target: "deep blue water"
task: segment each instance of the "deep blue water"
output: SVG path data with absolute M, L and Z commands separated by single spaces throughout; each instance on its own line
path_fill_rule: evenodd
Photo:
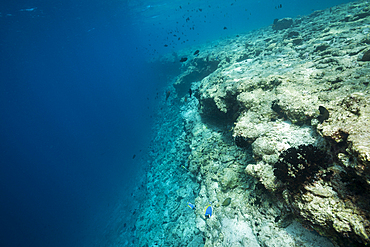
M 271 24 L 274 18 L 301 15 L 347 1 L 239 1 L 128 1 L 28 1 L 22 0 L 0 6 L 0 107 L 1 112 L 0 125 L 0 246 L 92 246 L 95 238 L 102 238 L 102 231 L 106 229 L 108 217 L 119 200 L 131 200 L 130 193 L 136 184 L 134 179 L 140 170 L 143 157 L 151 136 L 153 106 L 165 96 L 161 89 L 168 82 L 163 74 L 176 74 L 180 63 L 174 64 L 171 71 L 161 71 L 159 66 L 153 66 L 145 62 L 153 56 L 162 53 L 171 52 L 187 46 L 200 44 L 221 37 L 230 36 Z M 284 7 L 275 9 L 280 3 Z M 155 99 L 157 92 L 160 97 Z
M 137 168 L 141 150 L 145 150 L 150 137 L 151 115 L 151 101 L 159 84 L 154 80 L 149 67 L 143 61 L 142 53 L 136 50 L 135 41 L 129 38 L 136 33 L 130 27 L 123 3 L 115 2 L 110 6 L 98 1 L 62 1 L 58 2 L 36 1 L 32 3 L 10 4 L 1 10 L 0 101 L 1 108 L 0 131 L 1 144 L 0 201 L 1 223 L 0 246 L 83 246 L 86 237 L 90 237 L 90 224 L 107 212 L 118 199 L 126 195 L 124 189 L 131 183 Z M 19 11 L 36 7 L 34 11 Z

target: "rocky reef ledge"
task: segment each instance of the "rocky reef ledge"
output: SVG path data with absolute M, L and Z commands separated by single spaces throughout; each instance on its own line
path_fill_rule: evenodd
M 218 41 L 203 47 L 197 47 L 201 51 L 195 57 L 191 51 L 182 51 L 190 57 L 182 66 L 183 72 L 168 89 L 174 91 L 169 100 L 176 105 L 161 123 L 165 123 L 173 115 L 177 116 L 178 135 L 170 144 L 174 146 L 168 154 L 177 169 L 170 168 L 169 160 L 162 154 L 166 166 L 160 166 L 157 158 L 150 172 L 147 187 L 152 191 L 159 185 L 166 187 L 160 177 L 165 177 L 176 191 L 169 190 L 165 195 L 152 195 L 168 203 L 155 211 L 161 216 L 161 209 L 165 209 L 166 224 L 156 228 L 162 236 L 146 227 L 148 212 L 137 223 L 137 236 L 144 240 L 141 246 L 268 246 L 370 246 L 370 65 L 370 8 L 367 1 L 359 1 L 314 12 L 308 16 L 282 21 L 277 19 L 271 26 L 245 34 L 241 34 L 233 39 Z M 204 216 L 205 206 L 213 205 L 213 214 L 208 220 Z M 196 209 L 187 208 L 187 201 L 196 204 Z M 152 207 L 156 199 L 150 198 Z M 179 213 L 174 207 L 182 209 Z M 168 198 L 173 193 L 175 198 Z

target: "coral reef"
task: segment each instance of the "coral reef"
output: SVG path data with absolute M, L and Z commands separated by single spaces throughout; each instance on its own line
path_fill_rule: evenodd
M 368 54 L 370 24 L 368 3 L 364 0 L 314 12 L 310 15 L 284 21 L 277 20 L 274 25 L 229 39 L 217 41 L 198 48 L 203 51 L 195 57 L 187 56 L 194 53 L 188 50 L 179 55 L 190 58 L 181 66 L 184 72 L 178 76 L 173 86 L 176 90 L 178 105 L 170 105 L 169 101 L 163 103 L 168 109 L 167 113 L 163 112 L 157 126 L 157 144 L 153 145 L 153 158 L 148 175 L 148 201 L 135 229 L 141 246 L 232 246 L 368 246 L 370 242 L 370 200 L 367 196 L 370 192 L 370 69 Z M 213 214 L 208 220 L 204 216 L 204 208 L 210 204 L 213 208 Z M 187 200 L 196 204 L 195 211 L 186 206 Z M 188 98 L 183 97 L 190 90 L 194 93 Z M 162 219 L 159 224 L 154 218 Z

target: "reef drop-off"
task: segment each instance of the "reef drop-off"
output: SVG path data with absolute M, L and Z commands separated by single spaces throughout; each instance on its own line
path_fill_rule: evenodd
M 147 198 L 142 204 L 135 229 L 138 246 L 366 246 L 370 244 L 370 168 L 370 63 L 367 59 L 370 42 L 370 9 L 366 1 L 359 1 L 314 12 L 310 15 L 284 21 L 277 20 L 268 27 L 245 34 L 239 34 L 236 38 L 221 40 L 202 46 L 179 52 L 179 56 L 189 58 L 182 65 L 182 72 L 164 90 L 174 92 L 162 101 L 155 126 L 146 184 Z M 204 216 L 204 209 L 211 204 L 214 212 L 208 220 Z M 168 63 L 175 62 L 174 57 L 170 54 L 159 59 Z M 197 48 L 202 51 L 195 57 L 191 56 Z M 188 207 L 188 201 L 195 205 L 194 209 Z

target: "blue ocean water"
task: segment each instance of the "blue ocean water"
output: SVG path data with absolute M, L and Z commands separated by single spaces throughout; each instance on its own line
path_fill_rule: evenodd
M 0 133 L 1 140 L 0 157 L 0 205 L 1 217 L 0 246 L 97 246 L 108 242 L 108 236 L 115 235 L 114 219 L 133 214 L 130 208 L 120 210 L 120 214 L 116 214 L 117 204 L 133 200 L 132 192 L 139 185 L 138 178 L 145 177 L 143 164 L 152 133 L 151 128 L 156 104 L 165 98 L 165 92 L 161 89 L 179 72 L 180 62 L 162 69 L 161 65 L 146 62 L 163 54 L 175 52 L 181 49 L 270 25 L 275 18 L 290 17 L 308 14 L 315 10 L 322 9 L 350 1 L 240 1 L 177 1 L 43 1 L 10 1 L 0 7 L 0 100 L 1 104 Z M 109 237 L 110 246 L 115 242 Z

